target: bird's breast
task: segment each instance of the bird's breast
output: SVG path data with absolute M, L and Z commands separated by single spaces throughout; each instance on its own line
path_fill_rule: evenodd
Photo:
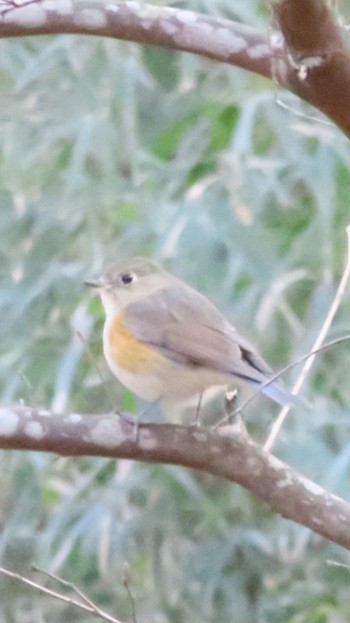
M 106 322 L 104 330 L 104 350 L 106 358 L 113 372 L 115 366 L 120 369 L 136 374 L 150 374 L 161 357 L 161 355 L 155 349 L 134 337 L 130 331 L 126 328 L 121 312 L 113 317 L 113 319 Z

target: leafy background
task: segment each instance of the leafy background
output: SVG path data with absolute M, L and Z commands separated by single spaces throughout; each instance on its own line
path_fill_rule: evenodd
M 0 272 L 0 388 L 3 405 L 18 401 L 47 406 L 59 412 L 105 412 L 118 405 L 137 413 L 145 406 L 117 384 L 108 371 L 101 353 L 102 310 L 98 301 L 91 299 L 81 283 L 113 258 L 136 254 L 152 256 L 212 298 L 258 346 L 276 370 L 309 350 L 330 304 L 342 271 L 346 249 L 345 228 L 349 221 L 350 153 L 347 141 L 334 127 L 314 120 L 315 113 L 271 83 L 243 71 L 192 56 L 108 40 L 63 36 L 0 41 Z M 243 489 L 182 468 L 97 459 L 69 459 L 37 454 L 2 452 L 0 478 L 0 564 L 28 575 L 33 562 L 76 583 L 100 605 L 123 620 L 131 620 L 131 604 L 122 582 L 127 566 L 139 623 L 253 622 L 338 623 L 349 620 L 349 570 L 328 561 L 349 564 L 349 554 L 278 517 Z M 305 474 L 342 496 L 349 497 L 349 346 L 345 343 L 321 354 L 303 392 L 313 407 L 293 413 L 279 439 L 278 454 Z M 0 577 L 0 622 L 89 621 L 93 618 Z M 181 3 L 183 7 L 229 17 L 266 29 L 271 17 L 265 3 L 196 0 Z M 277 408 L 262 397 L 248 408 L 247 421 L 250 432 L 263 441 Z M 349 297 L 347 293 L 332 329 L 332 338 L 349 332 Z M 348 1 L 337 8 L 347 21 Z M 286 380 L 290 384 L 298 371 L 293 371 Z

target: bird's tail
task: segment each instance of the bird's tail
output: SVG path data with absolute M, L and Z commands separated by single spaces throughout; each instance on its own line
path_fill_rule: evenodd
M 282 406 L 305 406 L 305 401 L 300 397 L 294 395 L 280 383 L 275 381 L 270 384 L 262 385 L 262 392 L 277 403 Z

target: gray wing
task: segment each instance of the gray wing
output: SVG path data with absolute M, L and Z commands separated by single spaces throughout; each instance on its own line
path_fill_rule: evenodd
M 210 367 L 225 374 L 232 374 L 248 380 L 263 383 L 271 376 L 271 371 L 263 359 L 245 338 L 241 337 L 231 324 L 226 320 L 215 306 L 197 291 L 188 286 L 174 284 L 171 288 L 165 288 L 160 290 L 141 301 L 129 304 L 124 313 L 124 320 L 127 328 L 139 339 L 152 345 L 173 361 L 185 365 Z

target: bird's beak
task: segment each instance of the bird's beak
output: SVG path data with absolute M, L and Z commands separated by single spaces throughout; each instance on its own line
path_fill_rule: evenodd
M 103 285 L 104 284 L 100 281 L 102 280 L 87 280 L 83 283 L 88 287 L 97 288 L 97 289 L 102 287 Z

